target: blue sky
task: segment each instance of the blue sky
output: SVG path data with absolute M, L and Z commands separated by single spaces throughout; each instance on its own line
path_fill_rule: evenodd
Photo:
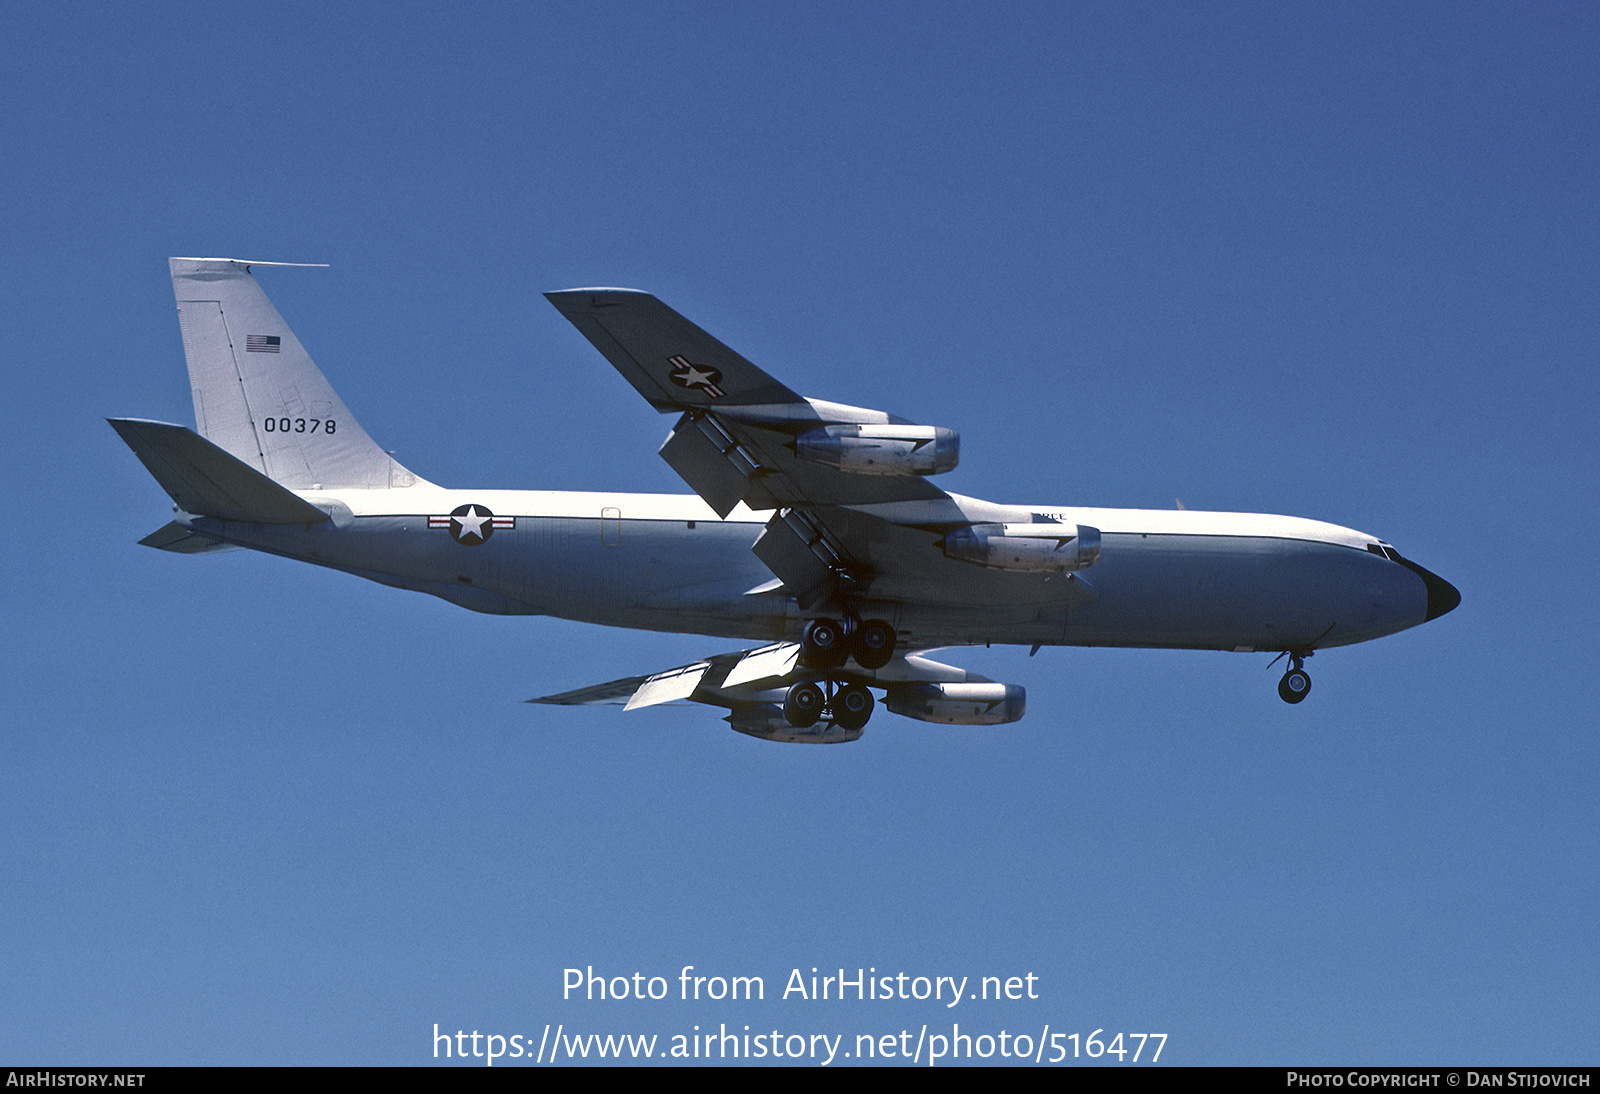
M 13 523 L 3 559 L 4 758 L 0 780 L 0 1060 L 33 1063 L 432 1063 L 432 1030 L 688 1033 L 695 1025 L 854 1035 L 909 1030 L 1164 1032 L 1173 1063 L 1596 1063 L 1596 604 L 1597 14 L 1583 4 L 719 5 L 16 5 L 0 16 L 5 416 L 0 483 Z M 168 501 L 102 418 L 192 419 L 165 258 L 174 254 L 331 263 L 330 270 L 265 270 L 260 280 L 369 432 L 420 474 L 447 486 L 684 491 L 654 452 L 668 428 L 538 294 L 589 283 L 647 288 L 800 391 L 961 430 L 964 463 L 940 484 L 994 501 L 1290 512 L 1376 533 L 1462 589 L 1462 608 L 1416 631 L 1316 657 L 1312 698 L 1287 708 L 1264 655 L 1067 649 L 954 651 L 947 659 L 1029 688 L 1029 717 L 1009 728 L 939 727 L 881 715 L 855 745 L 811 750 L 742 738 L 701 707 L 634 712 L 527 707 L 525 697 L 684 663 L 729 642 L 494 617 L 263 555 L 180 558 L 135 545 L 168 517 Z M 794 967 L 969 976 L 1037 974 L 1039 999 L 987 1004 L 827 1004 L 775 999 Z M 764 976 L 769 999 L 755 1004 L 561 1000 L 563 968 Z

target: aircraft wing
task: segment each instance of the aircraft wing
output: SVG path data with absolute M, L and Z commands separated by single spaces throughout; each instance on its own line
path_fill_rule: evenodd
M 908 425 L 885 413 L 803 398 L 647 292 L 621 289 L 582 289 L 545 295 L 658 411 L 683 414 L 660 453 L 698 494 L 724 517 L 741 500 L 754 510 L 938 499 L 948 495 L 917 476 L 849 473 L 797 456 L 796 436 L 827 425 Z
M 794 643 L 778 643 L 766 646 L 720 654 L 650 675 L 632 676 L 566 692 L 531 699 L 526 702 L 553 705 L 624 705 L 629 710 L 683 700 L 731 708 L 780 700 L 784 689 L 801 680 L 815 679 L 822 674 L 807 669 L 798 662 L 799 646 Z M 882 688 L 911 683 L 991 683 L 990 678 L 913 653 L 897 654 L 886 666 L 872 671 L 853 664 L 826 673 L 840 682 L 854 682 Z
M 547 298 L 570 320 L 648 401 L 660 411 L 731 406 L 802 403 L 801 397 L 647 292 L 624 289 L 580 289 L 546 294 Z
M 799 647 L 792 643 L 779 643 L 770 646 L 722 654 L 650 675 L 629 677 L 563 693 L 531 699 L 527 702 L 556 705 L 623 705 L 629 710 L 689 699 L 725 706 L 764 700 L 762 692 L 793 682 Z
M 526 702 L 552 705 L 624 705 L 642 683 L 648 680 L 649 676 L 635 676 L 572 690 L 567 692 L 530 699 Z
M 697 494 L 724 518 L 739 504 L 774 514 L 753 549 L 805 611 L 853 597 L 1001 607 L 1007 603 L 1080 604 L 1094 595 L 1085 582 L 1034 573 L 1002 573 L 948 558 L 941 545 L 947 533 L 976 522 L 955 499 L 922 476 L 955 467 L 959 441 L 953 430 L 919 426 L 883 412 L 802 397 L 647 292 L 599 287 L 548 293 L 547 298 L 656 409 L 681 415 L 659 452 Z M 902 462 L 895 474 L 870 464 L 876 449 Z

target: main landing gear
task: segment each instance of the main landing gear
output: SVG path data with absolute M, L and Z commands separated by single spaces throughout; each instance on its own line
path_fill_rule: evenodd
M 809 621 L 802 633 L 801 661 L 809 669 L 826 671 L 840 668 L 852 656 L 862 668 L 873 670 L 886 666 L 894 654 L 897 638 L 894 628 L 884 620 L 838 620 L 820 618 Z M 825 716 L 835 724 L 847 730 L 864 728 L 874 709 L 875 701 L 869 688 L 860 683 L 844 682 L 826 675 L 820 682 L 804 681 L 791 686 L 784 703 L 784 719 L 797 728 L 809 727 Z
M 865 726 L 875 707 L 874 697 L 866 686 L 856 683 L 838 684 L 829 678 L 823 682 L 827 689 L 815 682 L 804 681 L 791 686 L 783 706 L 784 718 L 795 728 L 805 728 L 814 724 L 826 714 L 831 722 L 847 730 L 858 730 Z
M 1303 662 L 1305 658 L 1311 656 L 1312 651 L 1289 651 L 1291 666 L 1280 681 L 1278 688 L 1279 695 L 1286 703 L 1297 704 L 1306 698 L 1311 688 L 1311 680 L 1308 674 L 1304 671 Z
M 864 622 L 845 621 L 820 618 L 809 621 L 802 634 L 802 659 L 808 667 L 819 669 L 838 668 L 852 655 L 863 668 L 874 669 L 881 668 L 891 660 L 896 644 L 896 634 L 892 626 L 882 620 L 868 620 Z

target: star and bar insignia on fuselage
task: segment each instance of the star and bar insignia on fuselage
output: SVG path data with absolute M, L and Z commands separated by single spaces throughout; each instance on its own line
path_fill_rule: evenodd
M 455 541 L 468 546 L 475 546 L 487 541 L 495 529 L 515 529 L 515 517 L 507 516 L 496 517 L 487 507 L 473 504 L 458 506 L 450 515 L 432 516 L 428 517 L 428 528 L 433 529 L 448 529 Z

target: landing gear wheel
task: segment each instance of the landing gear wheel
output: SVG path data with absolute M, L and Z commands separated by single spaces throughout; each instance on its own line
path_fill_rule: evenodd
M 786 721 L 795 728 L 806 728 L 815 724 L 820 717 L 825 704 L 825 697 L 821 688 L 810 682 L 801 682 L 790 687 L 783 705 L 783 711 Z
M 829 619 L 814 619 L 807 624 L 802 635 L 802 653 L 805 664 L 810 667 L 821 669 L 831 668 L 843 664 L 847 654 L 843 624 Z
M 1279 683 L 1278 690 L 1281 698 L 1287 703 L 1296 704 L 1304 700 L 1310 692 L 1311 682 L 1309 675 L 1302 668 L 1296 667 L 1287 671 Z
M 853 637 L 853 652 L 856 660 L 862 667 L 875 670 L 884 666 L 892 659 L 896 644 L 896 631 L 884 620 L 868 620 L 860 625 Z
M 835 693 L 831 705 L 833 721 L 842 728 L 850 731 L 862 729 L 870 718 L 875 706 L 875 701 L 870 690 L 861 684 L 852 683 L 841 686 Z

